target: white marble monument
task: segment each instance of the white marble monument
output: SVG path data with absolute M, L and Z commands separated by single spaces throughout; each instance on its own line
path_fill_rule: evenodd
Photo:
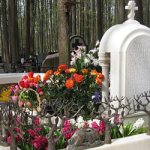
M 128 20 L 123 23 L 124 24 L 119 24 L 112 27 L 104 34 L 100 43 L 99 54 L 100 65 L 102 66 L 102 71 L 105 76 L 105 79 L 103 87 L 103 93 L 102 91 L 103 96 L 109 96 L 109 88 L 110 90 L 110 95 L 114 97 L 115 96 L 122 97 L 120 96 L 132 97 L 137 94 L 139 94 L 145 91 L 150 91 L 150 67 L 149 69 L 150 63 L 150 28 L 140 24 L 138 21 L 134 20 L 135 12 L 138 9 L 134 1 L 129 1 L 128 6 L 124 7 L 130 10 L 130 12 L 128 16 Z M 109 76 L 110 78 L 110 85 L 109 82 Z

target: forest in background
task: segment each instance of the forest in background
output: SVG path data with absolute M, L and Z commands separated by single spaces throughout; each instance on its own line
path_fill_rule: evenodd
M 69 36 L 76 35 L 82 36 L 87 44 L 89 49 L 93 48 L 97 40 L 100 40 L 102 36 L 107 29 L 113 25 L 120 23 L 126 20 L 127 12 L 124 8 L 127 4 L 129 0 L 0 0 L 0 55 L 3 62 L 10 63 L 16 63 L 20 61 L 20 57 L 26 57 L 26 58 L 30 55 L 37 55 L 42 53 L 57 52 L 59 51 L 58 46 L 58 25 L 64 23 L 59 20 L 58 13 L 58 6 L 60 1 L 65 1 L 64 6 L 67 24 L 68 24 L 68 28 L 67 28 Z M 136 19 L 141 23 L 149 27 L 150 27 L 150 0 L 135 0 L 140 10 L 136 14 Z

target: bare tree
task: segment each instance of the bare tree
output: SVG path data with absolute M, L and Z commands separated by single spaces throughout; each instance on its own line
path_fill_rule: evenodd
M 105 144 L 107 144 L 111 143 L 111 128 L 112 128 L 114 124 L 122 124 L 123 122 L 124 117 L 130 114 L 132 110 L 132 106 L 131 108 L 132 102 L 128 99 L 123 97 L 121 98 L 116 97 L 114 98 L 108 98 L 106 99 L 105 97 L 105 101 L 101 103 L 100 108 L 98 113 L 100 118 L 100 119 L 104 121 L 106 125 L 105 132 Z M 113 119 L 113 123 L 110 122 L 111 119 Z M 105 113 L 107 112 L 107 114 L 106 115 L 102 115 L 105 114 Z
M 2 126 L 1 130 L 2 129 L 4 131 L 6 130 L 10 132 L 11 137 L 10 150 L 17 150 L 16 138 L 19 133 L 16 134 L 15 129 L 16 128 L 20 126 L 21 125 L 26 125 L 24 124 L 25 122 L 25 113 L 18 107 L 19 106 L 13 103 L 5 103 L 7 104 L 2 104 L 1 107 L 1 117 L 0 115 L 1 121 L 0 119 Z M 21 118 L 20 123 L 21 123 L 20 125 L 17 121 L 18 116 L 19 117 Z

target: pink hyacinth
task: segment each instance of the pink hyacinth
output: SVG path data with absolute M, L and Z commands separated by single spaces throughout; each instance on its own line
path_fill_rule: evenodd
M 37 135 L 36 131 L 33 130 L 33 129 L 29 129 L 27 130 L 29 134 L 29 135 L 33 137 Z
M 46 147 L 48 142 L 46 138 L 42 136 L 35 136 L 33 140 L 32 141 L 32 145 L 33 145 L 35 149 L 40 149 L 44 147 Z
M 40 128 L 35 128 L 35 131 L 39 133 L 40 132 L 42 131 L 42 128 L 38 127 Z
M 39 126 L 40 125 L 40 121 L 39 117 L 35 116 L 33 121 L 34 123 L 34 125 Z
M 92 123 L 92 128 L 96 130 L 99 134 L 102 134 L 105 130 L 105 128 L 106 126 L 104 121 L 100 121 L 100 122 L 99 126 L 95 121 L 93 122 Z
M 121 123 L 121 117 L 118 113 L 117 115 L 115 115 L 114 119 L 114 123 L 117 124 Z
M 70 139 L 74 133 L 76 131 L 72 129 L 71 124 L 69 120 L 65 120 L 64 125 L 64 129 L 63 127 L 62 132 L 64 136 L 66 139 Z
M 101 134 L 105 131 L 106 125 L 104 121 L 100 121 L 100 128 L 99 133 Z
M 11 136 L 8 136 L 7 139 L 7 143 L 10 144 L 11 144 Z
M 98 133 L 100 128 L 99 126 L 96 122 L 92 122 L 92 128 L 96 130 Z

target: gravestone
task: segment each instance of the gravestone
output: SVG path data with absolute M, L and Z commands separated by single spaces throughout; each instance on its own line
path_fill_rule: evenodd
M 128 16 L 128 20 L 121 24 L 116 25 L 107 30 L 102 38 L 99 50 L 99 56 L 100 64 L 102 67 L 102 71 L 105 76 L 105 79 L 103 87 L 103 96 L 109 96 L 109 94 L 114 97 L 115 96 L 122 97 L 120 96 L 125 96 L 130 98 L 138 94 L 138 95 L 145 91 L 149 91 L 150 89 L 150 68 L 149 70 L 150 62 L 150 28 L 146 27 L 135 20 L 134 21 L 135 11 L 137 8 L 134 1 L 129 1 L 128 6 L 126 6 L 126 9 L 130 9 L 130 12 Z M 110 85 L 110 92 L 109 90 L 109 86 Z M 109 80 L 110 80 L 110 84 L 109 84 Z
M 42 63 L 41 72 L 46 72 L 48 70 L 53 69 L 51 70 L 56 70 L 57 66 L 58 68 L 59 62 L 59 53 L 56 52 L 56 53 L 48 55 L 47 56 Z
M 52 69 L 56 70 L 57 66 L 58 68 L 59 62 L 59 53 L 55 52 L 57 53 L 54 53 L 47 55 L 45 59 L 44 59 L 42 63 L 41 72 L 45 72 L 50 69 Z M 81 36 L 73 35 L 75 36 L 71 36 L 70 39 L 70 55 L 73 50 L 78 48 L 78 46 L 84 46 L 88 47 L 87 46 L 84 40 Z
M 84 39 L 83 38 L 83 37 L 75 35 L 73 36 L 71 36 L 70 39 L 70 49 L 71 51 L 75 49 L 78 49 L 78 46 L 85 46 L 87 49 L 87 44 L 86 44 Z

